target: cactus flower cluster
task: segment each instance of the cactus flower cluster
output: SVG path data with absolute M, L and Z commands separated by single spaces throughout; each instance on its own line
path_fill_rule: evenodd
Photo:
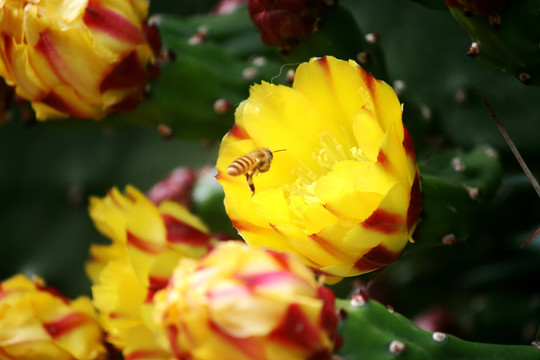
M 447 37 L 442 48 L 429 41 L 409 52 L 405 42 L 416 40 L 401 30 L 405 23 L 383 10 L 372 19 L 369 9 L 381 10 L 381 3 L 325 0 L 235 0 L 174 2 L 139 0 L 0 0 L 0 121 L 3 140 L 0 163 L 14 166 L 0 173 L 5 207 L 0 273 L 7 278 L 0 283 L 0 360 L 235 360 L 437 359 L 540 360 L 539 323 L 540 305 L 537 281 L 540 271 L 538 259 L 538 209 L 521 174 L 503 172 L 508 155 L 492 140 L 477 113 L 479 101 L 471 96 L 471 79 L 495 85 L 481 96 L 494 120 L 501 125 L 487 101 L 496 90 L 505 100 L 503 110 L 513 115 L 537 104 L 533 95 L 497 79 L 498 72 L 470 74 L 447 49 L 454 46 Z M 537 85 L 540 78 L 540 0 L 419 0 L 412 3 L 446 11 L 439 21 L 458 21 L 472 37 L 468 55 L 519 78 L 525 84 Z M 123 180 L 124 171 L 136 164 L 139 184 L 153 183 L 158 173 L 170 174 L 145 194 L 133 186 L 100 190 L 106 195 L 86 197 L 86 190 Z M 517 146 L 537 152 L 534 135 L 531 118 L 515 117 L 516 128 L 503 134 L 514 153 Z M 86 211 L 104 240 L 95 242 L 80 231 L 69 236 L 56 224 L 71 221 L 77 210 Z M 18 106 L 29 100 L 38 120 L 63 117 L 105 119 L 99 122 L 67 121 L 34 125 L 33 135 L 10 120 L 17 117 L 32 120 L 29 106 L 10 107 L 12 96 Z M 31 273 L 43 272 L 49 283 L 91 293 L 71 300 Z M 43 189 L 53 188 L 56 200 L 60 184 L 68 184 L 67 200 L 44 205 Z M 151 140 L 140 133 L 123 132 L 125 124 L 145 124 L 155 129 Z M 38 193 L 39 221 L 23 199 Z M 444 38 L 433 25 L 433 36 L 422 27 L 415 30 L 427 40 Z M 158 134 L 171 141 L 175 137 L 197 141 L 157 145 Z M 11 231 L 11 222 L 23 212 L 23 231 Z M 37 228 L 39 245 L 21 238 Z M 539 166 L 525 173 L 540 195 L 540 187 L 533 177 Z M 391 9 L 402 16 L 407 6 L 394 2 Z M 55 162 L 31 163 L 36 153 Z M 62 126 L 68 129 L 59 136 L 50 130 Z M 488 341 L 533 345 L 491 345 Z M 416 324 L 398 313 L 415 315 Z M 453 335 L 467 337 L 478 342 L 462 341 Z M 149 10 L 163 14 L 147 19 Z M 72 264 L 80 263 L 79 279 Z M 518 133 L 515 145 L 507 138 Z
M 317 282 L 312 271 L 294 257 L 260 249 L 252 249 L 237 241 L 225 242 L 214 249 L 215 242 L 201 222 L 178 203 L 166 200 L 156 206 L 133 187 L 127 187 L 125 195 L 113 188 L 105 198 L 92 198 L 90 212 L 97 228 L 113 241 L 111 245 L 92 245 L 92 259 L 86 266 L 93 283 L 93 301 L 100 314 L 100 320 L 107 333 L 107 340 L 116 346 L 128 359 L 185 359 L 211 360 L 216 358 L 273 360 L 279 358 L 302 359 L 311 356 L 329 360 L 336 343 L 338 319 L 332 293 Z

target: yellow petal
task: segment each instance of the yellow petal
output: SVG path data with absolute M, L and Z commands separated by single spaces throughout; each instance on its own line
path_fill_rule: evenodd
M 401 251 L 406 244 L 408 239 L 408 235 L 406 218 L 409 195 L 407 187 L 398 183 L 392 188 L 381 202 L 378 211 L 383 211 L 391 216 L 392 221 L 386 221 L 382 223 L 378 223 L 368 226 L 361 224 L 351 229 L 344 238 L 342 244 L 345 251 L 365 253 L 372 248 L 382 243 L 388 249 L 394 251 Z
M 364 107 L 354 114 L 353 127 L 353 131 L 358 148 L 367 159 L 369 161 L 373 163 L 376 162 L 382 140 L 384 136 L 384 133 L 373 112 Z
M 42 84 L 36 73 L 34 68 L 29 64 L 27 48 L 23 45 L 12 42 L 11 39 L 6 39 L 2 45 L 2 57 L 8 73 L 5 79 L 7 83 L 13 86 L 17 85 L 16 90 L 17 94 L 27 99 L 40 98 L 46 94 L 47 90 L 44 84 Z
M 360 109 L 365 106 L 369 100 L 369 94 L 366 90 L 365 72 L 354 62 L 346 62 L 338 60 L 332 57 L 310 59 L 309 63 L 300 64 L 296 72 L 293 87 L 293 89 L 298 90 L 309 98 L 316 108 L 326 119 L 328 123 L 334 126 L 342 126 L 345 132 L 350 133 L 354 114 Z M 342 143 L 344 138 L 340 138 Z
M 289 208 L 284 196 L 283 190 L 281 188 L 277 189 L 262 190 L 256 193 L 249 201 L 257 215 L 266 219 L 271 224 L 278 224 L 290 222 Z

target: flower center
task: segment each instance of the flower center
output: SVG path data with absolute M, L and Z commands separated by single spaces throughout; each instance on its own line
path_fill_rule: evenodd
M 314 189 L 319 178 L 331 172 L 336 164 L 342 161 L 351 160 L 363 162 L 368 161 L 362 150 L 358 147 L 347 144 L 340 143 L 329 131 L 324 130 L 319 133 L 319 145 L 312 153 L 313 162 L 309 166 L 300 162 L 300 166 L 290 170 L 295 177 L 295 182 L 283 186 L 286 196 L 298 196 L 307 204 L 317 202 L 321 201 L 316 195 Z M 348 137 L 346 142 L 349 143 Z

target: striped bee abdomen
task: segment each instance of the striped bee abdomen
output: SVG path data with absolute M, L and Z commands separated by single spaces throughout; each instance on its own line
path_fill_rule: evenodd
M 255 168 L 257 164 L 256 158 L 251 157 L 247 155 L 239 158 L 232 162 L 227 169 L 227 173 L 232 176 L 236 176 L 247 173 Z

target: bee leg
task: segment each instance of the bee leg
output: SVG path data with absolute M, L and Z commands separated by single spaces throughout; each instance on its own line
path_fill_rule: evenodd
M 249 186 L 252 192 L 252 197 L 255 193 L 255 187 L 253 181 L 253 172 L 247 172 L 246 175 L 246 179 Z

